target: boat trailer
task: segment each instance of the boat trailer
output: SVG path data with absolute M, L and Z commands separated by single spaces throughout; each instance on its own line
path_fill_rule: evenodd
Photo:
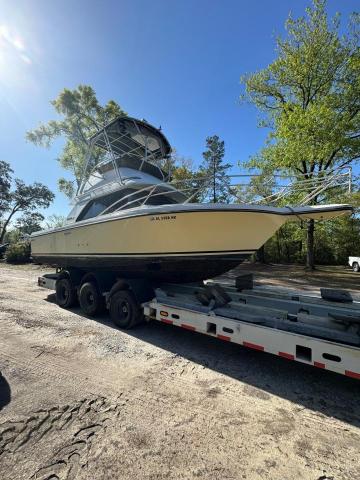
M 329 370 L 360 380 L 360 302 L 354 301 L 347 292 L 327 289 L 321 289 L 321 296 L 283 288 L 272 288 L 260 286 L 253 287 L 252 277 L 243 282 L 239 276 L 233 284 L 208 281 L 203 284 L 162 284 L 153 290 L 154 295 L 151 300 L 139 303 L 145 321 L 154 320 L 177 327 L 211 336 L 223 341 L 230 342 L 249 348 L 283 357 L 288 360 L 301 362 L 317 368 Z M 59 274 L 48 274 L 38 278 L 38 286 L 54 290 Z M 102 295 L 108 299 L 109 292 L 102 291 Z

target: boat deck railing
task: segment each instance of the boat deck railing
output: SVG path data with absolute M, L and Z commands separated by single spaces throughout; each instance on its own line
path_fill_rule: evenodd
M 313 200 L 321 201 L 331 190 L 337 188 L 342 195 L 345 193 L 351 193 L 353 180 L 351 167 L 337 169 L 327 173 L 290 176 L 283 175 L 245 174 L 231 175 L 227 176 L 228 182 L 228 198 L 231 203 L 241 203 L 264 204 L 275 206 L 288 205 L 295 204 L 299 206 L 303 206 L 311 204 Z M 179 191 L 187 191 L 191 193 L 190 197 L 185 201 L 188 202 L 195 198 L 204 202 L 204 195 L 208 196 L 205 200 L 211 201 L 211 197 L 213 182 L 213 176 L 205 176 L 194 179 L 177 180 L 172 183 Z M 181 187 L 185 184 L 185 188 Z
M 313 200 L 318 199 L 331 189 L 337 188 L 342 192 L 350 193 L 352 186 L 352 172 L 350 168 L 335 171 L 321 177 L 298 179 L 294 182 L 290 177 L 278 176 L 278 184 L 274 183 L 274 176 L 265 180 L 263 175 L 248 175 L 244 174 L 228 176 L 230 181 L 236 180 L 229 184 L 229 195 L 232 203 L 242 203 L 263 204 L 275 206 L 281 206 L 294 204 L 302 206 L 311 204 Z M 116 200 L 98 215 L 102 215 L 112 212 L 137 206 L 143 206 L 155 197 L 180 193 L 184 194 L 184 201 L 175 203 L 204 202 L 211 189 L 213 177 L 205 176 L 195 180 L 192 178 L 168 183 L 164 182 L 139 188 Z M 242 191 L 254 187 L 254 194 L 251 202 L 246 198 L 241 197 Z M 256 185 L 260 181 L 261 187 L 256 193 Z M 239 178 L 250 181 L 238 182 Z

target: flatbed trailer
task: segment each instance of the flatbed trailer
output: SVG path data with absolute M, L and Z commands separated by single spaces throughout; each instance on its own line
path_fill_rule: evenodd
M 292 361 L 296 361 L 342 374 L 360 380 L 360 302 L 354 301 L 345 293 L 323 289 L 323 297 L 281 288 L 253 287 L 245 288 L 233 285 L 209 281 L 202 284 L 165 284 L 153 286 L 151 299 L 139 302 L 137 306 L 142 313 L 141 319 L 156 321 L 215 337 L 222 341 L 231 342 L 249 348 L 279 356 Z M 116 315 L 135 315 L 133 305 L 128 305 L 126 300 L 133 287 L 137 290 L 137 284 L 123 279 L 117 279 L 117 283 L 109 290 L 99 288 L 114 322 L 121 327 L 128 328 L 139 322 L 140 318 L 136 309 L 136 321 L 116 322 Z M 54 290 L 62 273 L 39 276 L 38 286 Z M 113 296 L 120 291 L 120 302 Z M 112 306 L 112 297 L 117 310 Z M 133 298 L 141 298 L 137 293 Z

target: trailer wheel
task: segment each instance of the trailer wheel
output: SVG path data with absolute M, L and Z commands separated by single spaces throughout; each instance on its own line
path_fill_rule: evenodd
M 129 290 L 119 290 L 112 295 L 110 299 L 110 303 L 109 310 L 111 319 L 115 325 L 123 329 L 129 329 L 141 322 L 143 317 L 142 312 L 140 306 L 136 300 L 134 294 Z
M 69 308 L 74 305 L 75 305 L 77 300 L 76 296 L 76 292 L 74 288 L 70 279 L 68 278 L 60 278 L 56 283 L 56 302 L 60 307 L 65 308 Z
M 81 308 L 86 315 L 91 316 L 95 316 L 103 311 L 104 307 L 104 300 L 95 283 L 93 282 L 86 282 L 82 284 L 79 293 L 79 301 Z
M 359 272 L 360 268 L 358 262 L 354 262 L 352 265 L 352 268 L 354 272 Z

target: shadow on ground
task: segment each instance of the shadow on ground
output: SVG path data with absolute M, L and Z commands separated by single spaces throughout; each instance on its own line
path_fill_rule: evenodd
M 133 337 L 239 381 L 254 388 L 247 389 L 246 393 L 266 400 L 266 392 L 283 398 L 328 417 L 333 417 L 353 425 L 360 427 L 360 410 L 359 406 L 360 390 L 360 381 L 327 371 L 319 370 L 314 367 L 280 358 L 273 355 L 248 349 L 238 345 L 232 344 L 201 334 L 187 331 L 178 327 L 162 324 L 156 321 L 152 321 L 121 333 Z M 119 329 L 112 324 L 106 313 L 95 319 L 88 318 L 114 330 L 114 335 L 118 335 Z M 84 318 L 79 306 L 70 310 L 74 313 Z M 48 296 L 47 301 L 55 302 L 54 294 Z
M 10 403 L 11 399 L 11 391 L 10 386 L 8 382 L 4 376 L 3 376 L 0 371 L 0 411 L 7 405 Z

